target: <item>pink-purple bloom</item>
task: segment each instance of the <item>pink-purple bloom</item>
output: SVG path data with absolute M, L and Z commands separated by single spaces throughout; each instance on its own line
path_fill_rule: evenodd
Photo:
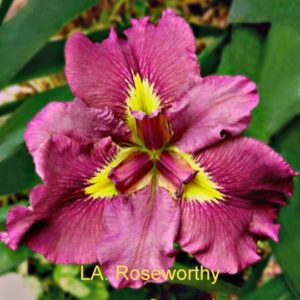
M 86 264 L 98 262 L 114 287 L 141 287 L 145 282 L 140 279 L 135 281 L 115 278 L 116 265 L 124 265 L 131 269 L 169 269 L 174 262 L 176 253 L 174 242 L 206 267 L 228 273 L 235 273 L 259 260 L 257 252 L 257 240 L 269 238 L 277 241 L 279 225 L 275 224 L 278 206 L 286 204 L 285 195 L 292 196 L 294 170 L 273 150 L 259 141 L 240 135 L 250 122 L 251 112 L 259 102 L 255 84 L 243 76 L 201 76 L 195 52 L 195 41 L 189 25 L 171 10 L 166 10 L 156 25 L 150 23 L 148 17 L 132 21 L 132 27 L 125 31 L 126 39 L 120 39 L 112 28 L 109 38 L 100 43 L 93 43 L 80 33 L 73 34 L 66 44 L 66 77 L 76 100 L 67 103 L 51 102 L 28 125 L 25 136 L 27 146 L 34 159 L 37 172 L 44 183 L 31 190 L 29 207 L 17 206 L 11 209 L 8 215 L 6 232 L 1 233 L 0 239 L 14 250 L 21 243 L 56 263 L 69 264 Z

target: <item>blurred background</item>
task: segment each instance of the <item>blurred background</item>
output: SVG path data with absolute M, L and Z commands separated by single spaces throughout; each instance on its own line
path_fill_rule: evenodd
M 100 41 L 107 37 L 109 27 L 114 26 L 120 34 L 130 23 L 130 19 L 149 15 L 154 23 L 165 8 L 171 7 L 191 24 L 197 43 L 197 53 L 203 77 L 210 74 L 244 74 L 256 82 L 261 100 L 258 108 L 254 111 L 251 125 L 245 134 L 264 141 L 279 152 L 296 170 L 300 170 L 300 0 L 190 0 L 150 1 L 134 0 L 130 1 L 68 0 L 1 0 L 0 8 L 0 230 L 4 230 L 7 211 L 15 204 L 28 204 L 28 191 L 41 180 L 35 174 L 32 160 L 27 151 L 23 139 L 24 129 L 29 120 L 51 100 L 67 101 L 73 99 L 63 75 L 64 61 L 63 51 L 66 38 L 75 31 L 82 31 L 94 41 Z M 258 241 L 258 250 L 263 258 L 259 263 L 234 276 L 222 275 L 215 286 L 205 281 L 168 282 L 160 285 L 150 284 L 139 290 L 114 290 L 106 280 L 80 281 L 80 266 L 68 266 L 54 265 L 22 246 L 15 253 L 0 243 L 0 300 L 54 300 L 66 299 L 99 300 L 164 299 L 168 300 L 211 299 L 281 300 L 300 299 L 300 179 L 295 179 L 295 194 L 289 205 L 281 210 L 279 220 L 281 225 L 280 240 L 278 244 L 267 241 Z M 176 266 L 193 267 L 198 263 L 191 257 L 182 252 L 178 257 Z M 87 270 L 92 270 L 94 266 L 88 266 Z

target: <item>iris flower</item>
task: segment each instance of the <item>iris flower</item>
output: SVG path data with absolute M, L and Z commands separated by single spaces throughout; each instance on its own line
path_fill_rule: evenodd
M 125 265 L 129 270 L 158 269 L 168 270 L 174 262 L 176 254 L 174 243 L 193 256 L 205 267 L 227 273 L 235 273 L 259 260 L 257 252 L 257 240 L 269 238 L 277 241 L 279 225 L 275 224 L 278 206 L 286 204 L 285 195 L 291 196 L 294 172 L 281 156 L 260 141 L 240 135 L 250 122 L 251 111 L 259 104 L 256 85 L 244 76 L 201 76 L 195 52 L 195 40 L 188 24 L 171 10 L 166 10 L 156 25 L 150 23 L 148 17 L 132 21 L 132 26 L 125 31 L 126 39 L 118 37 L 113 28 L 108 38 L 101 43 L 93 43 L 81 33 L 75 33 L 68 39 L 65 50 L 66 64 L 66 78 L 76 100 L 69 102 L 51 102 L 30 121 L 25 134 L 26 144 L 34 159 L 36 170 L 44 183 L 31 190 L 29 207 L 17 206 L 8 212 L 6 232 L 1 232 L 1 240 L 14 250 L 22 243 L 53 262 L 64 264 L 82 264 L 99 263 L 113 286 L 138 288 L 146 283 L 141 279 L 116 278 L 116 266 Z

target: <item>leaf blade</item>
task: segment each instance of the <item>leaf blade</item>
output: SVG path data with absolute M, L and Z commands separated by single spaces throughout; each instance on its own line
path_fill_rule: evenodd
M 46 44 L 50 37 L 54 34 L 66 23 L 86 9 L 99 2 L 96 0 L 87 0 L 83 1 L 77 0 L 69 1 L 53 0 L 50 6 L 47 2 L 38 0 L 31 0 L 13 19 L 3 24 L 0 28 L 0 57 L 6 59 L 1 62 L 0 75 L 0 88 L 5 86 L 30 59 Z

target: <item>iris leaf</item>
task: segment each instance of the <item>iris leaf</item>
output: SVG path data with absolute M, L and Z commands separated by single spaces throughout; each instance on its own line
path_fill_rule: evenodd
M 41 93 L 27 99 L 25 103 L 10 117 L 3 127 L 0 128 L 0 195 L 2 195 L 21 191 L 33 187 L 38 181 L 37 175 L 35 173 L 32 159 L 25 146 L 23 136 L 26 125 L 35 114 L 39 111 L 49 102 L 59 98 L 62 101 L 71 99 L 72 96 L 67 86 Z
M 295 180 L 294 195 L 290 201 L 289 205 L 281 209 L 279 216 L 279 222 L 281 225 L 280 236 L 279 238 L 280 242 L 272 245 L 285 277 L 293 291 L 297 293 L 299 299 L 300 297 L 300 284 L 299 259 L 300 239 L 299 235 L 300 229 L 300 179 L 298 176 Z M 299 137 L 300 127 L 300 118 L 284 130 L 275 138 L 273 145 L 294 168 L 299 171 L 300 169 L 300 141 Z
M 33 163 L 32 158 L 29 154 L 24 144 L 22 144 L 13 152 L 5 159 L 0 162 L 0 195 L 4 195 L 17 192 L 22 191 L 26 189 L 31 188 L 36 185 L 39 181 L 38 177 L 35 173 L 35 171 Z
M 254 113 L 252 121 L 249 128 L 248 133 L 266 141 L 280 129 L 300 113 L 300 78 L 299 74 L 300 64 L 300 25 L 290 23 L 288 24 L 276 24 L 271 27 L 266 44 L 265 55 L 259 78 L 258 87 L 260 98 L 260 103 Z
M 257 289 L 253 292 L 245 296 L 238 298 L 241 300 L 263 300 L 272 299 L 289 300 L 293 300 L 295 299 L 288 289 L 287 285 L 284 280 L 283 276 L 279 276 L 266 283 L 261 287 Z
M 116 289 L 112 290 L 109 294 L 109 300 L 120 300 L 118 299 L 127 300 L 133 300 L 131 299 L 138 300 L 148 300 L 149 298 L 145 290 L 143 289 L 135 290 L 128 288 L 124 288 L 126 289 Z
M 230 74 L 234 75 L 239 74 L 243 74 L 251 79 L 256 82 L 258 82 L 259 72 L 262 59 L 264 43 L 264 39 L 255 29 L 247 27 L 237 25 L 232 27 L 232 34 L 231 43 L 225 47 L 222 54 L 222 58 L 217 73 L 221 75 L 226 75 Z
M 0 259 L 0 275 L 5 273 L 16 267 L 22 262 L 27 259 L 32 255 L 32 252 L 24 246 L 20 246 L 17 251 L 13 251 L 7 247 L 2 243 L 0 243 L 0 254 L 1 252 Z
M 226 282 L 219 279 L 218 279 L 214 285 L 211 283 L 212 279 L 208 280 L 207 279 L 205 275 L 204 275 L 202 280 L 197 280 L 194 276 L 190 276 L 193 278 L 188 278 L 184 280 L 180 280 L 176 275 L 174 279 L 170 280 L 171 283 L 175 284 L 179 284 L 187 286 L 206 292 L 216 292 L 228 294 L 238 294 L 239 292 L 239 288 L 231 284 Z M 190 268 L 181 264 L 177 263 L 176 262 L 172 268 L 171 267 L 171 272 L 175 270 L 180 271 L 180 270 L 184 270 L 188 274 Z
M 0 88 L 5 86 L 36 53 L 48 42 L 49 38 L 59 30 L 65 24 L 85 10 L 98 3 L 98 0 L 87 0 L 83 1 L 79 0 L 68 1 L 52 0 L 50 6 L 47 1 L 31 0 L 25 6 L 13 19 L 3 24 L 0 28 L 0 57 L 5 59 L 1 60 L 0 77 Z
M 0 107 L 0 117 L 13 112 L 14 111 L 23 104 L 23 101 L 21 100 L 17 101 L 16 101 L 3 104 Z
M 43 108 L 48 102 L 58 99 L 61 101 L 72 99 L 72 96 L 67 86 L 63 87 L 57 88 L 49 91 L 38 94 L 28 98 L 24 104 L 20 107 L 16 111 L 7 121 L 0 129 L 0 163 L 4 159 L 10 156 L 14 149 L 23 143 L 23 137 L 25 128 L 27 124 L 33 116 Z
M 34 57 L 27 63 L 9 83 L 12 84 L 21 82 L 35 78 L 52 75 L 63 71 L 64 65 L 64 48 L 66 39 L 47 43 L 42 49 L 38 51 Z M 199 58 L 202 68 L 202 72 L 205 74 L 212 73 L 211 68 L 214 71 L 219 60 L 220 53 L 220 49 L 223 44 L 226 35 L 223 30 L 213 28 L 209 26 L 194 26 L 193 28 L 194 32 L 197 37 L 212 37 L 215 41 L 213 44 L 200 54 Z M 86 35 L 94 42 L 99 42 L 108 37 L 110 31 L 106 30 L 100 30 Z M 118 32 L 123 30 L 126 28 L 119 28 Z
M 222 35 L 214 39 L 213 43 L 205 49 L 199 54 L 198 59 L 200 65 L 201 71 L 201 75 L 204 76 L 211 74 L 215 72 L 217 68 L 221 58 L 222 48 L 225 44 L 226 34 L 222 34 Z
M 0 3 L 0 25 L 3 21 L 3 20 L 5 17 L 13 1 L 14 0 L 2 0 Z
M 65 63 L 64 56 L 64 48 L 66 40 L 63 39 L 58 41 L 48 43 L 28 62 L 12 80 L 10 83 L 16 83 L 26 81 L 35 78 L 52 75 L 63 71 L 64 63 Z M 101 41 L 108 36 L 109 33 L 107 29 L 102 31 L 98 31 L 87 35 L 91 40 L 100 42 Z
M 300 15 L 300 2 L 296 0 L 234 0 L 231 9 L 229 19 L 230 22 L 247 23 L 277 22 L 279 21 L 291 19 L 299 19 Z
M 224 51 L 221 64 L 218 71 L 219 74 L 243 74 L 249 77 L 257 83 L 260 98 L 260 102 L 258 106 L 254 111 L 252 120 L 248 129 L 247 134 L 258 138 L 262 140 L 267 141 L 280 129 L 284 126 L 300 113 L 300 78 L 299 74 L 300 64 L 300 25 L 289 23 L 272 25 L 266 40 L 254 29 L 238 26 L 233 28 L 232 41 Z
M 268 256 L 263 258 L 259 263 L 252 267 L 252 271 L 251 274 L 243 286 L 240 291 L 240 295 L 243 295 L 248 293 L 255 289 L 256 289 L 258 281 L 259 281 L 262 276 L 263 272 L 269 261 L 270 256 L 268 254 Z

